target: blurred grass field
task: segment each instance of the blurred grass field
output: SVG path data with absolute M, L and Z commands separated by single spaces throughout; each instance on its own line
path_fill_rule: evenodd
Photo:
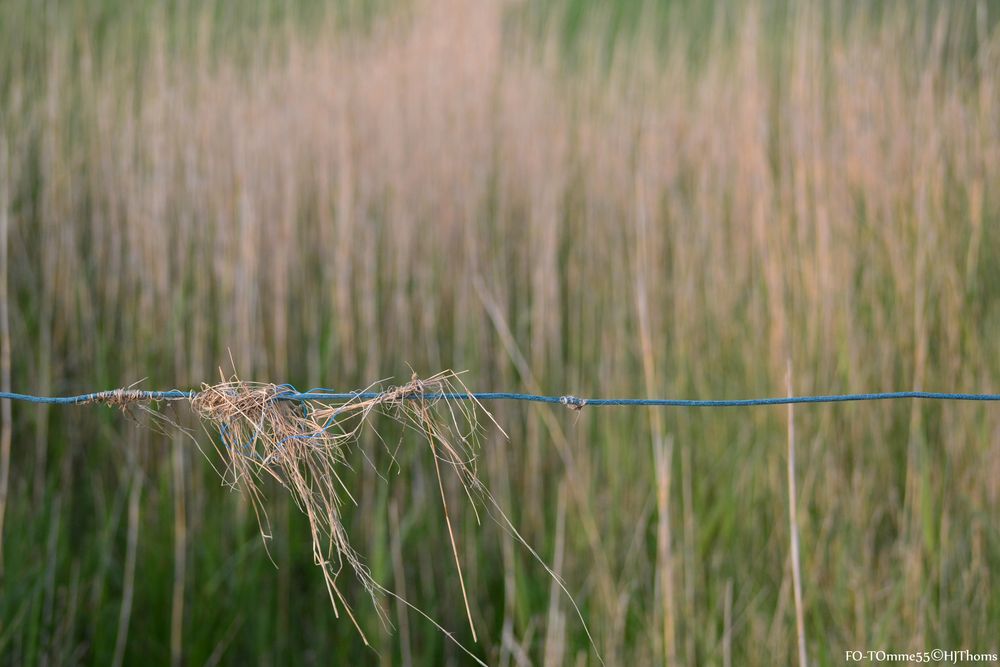
M 784 394 L 788 360 L 797 394 L 900 390 L 1000 392 L 1000 5 L 993 3 L 623 3 L 390 2 L 201 4 L 11 0 L 0 5 L 0 219 L 6 220 L 13 389 L 44 395 L 141 384 L 145 388 L 193 387 L 235 367 L 246 379 L 351 390 L 383 378 L 456 369 L 471 390 L 527 390 L 559 395 L 736 398 Z M 269 496 L 272 537 L 265 548 L 246 498 L 227 489 L 190 439 L 104 407 L 15 406 L 0 578 L 0 661 L 4 664 L 466 664 L 467 658 L 421 618 L 390 606 L 394 630 L 381 627 L 360 586 L 345 586 L 373 648 L 332 612 L 299 511 L 277 487 Z M 510 439 L 492 431 L 480 451 L 479 472 L 520 531 L 566 582 L 608 665 L 794 663 L 797 650 L 789 551 L 784 409 L 659 410 L 489 404 Z M 1000 411 L 990 403 L 881 402 L 801 407 L 795 410 L 805 632 L 812 663 L 840 664 L 847 649 L 997 651 L 1000 622 Z M 383 437 L 403 443 L 394 458 L 372 437 L 347 480 L 359 506 L 347 510 L 347 529 L 377 579 L 430 614 L 491 665 L 597 665 L 582 625 L 543 568 L 492 522 L 477 524 L 456 483 L 448 490 L 479 643 L 472 646 L 430 460 L 390 422 Z M 196 427 L 186 408 L 167 408 L 172 419 Z

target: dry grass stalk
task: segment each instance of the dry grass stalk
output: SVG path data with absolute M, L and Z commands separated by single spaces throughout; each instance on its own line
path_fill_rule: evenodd
M 801 574 L 799 529 L 797 515 L 797 497 L 795 471 L 795 446 L 794 405 L 790 404 L 787 407 L 787 422 L 788 444 L 787 467 L 789 511 L 791 563 L 792 567 L 796 625 L 796 635 L 798 642 L 798 657 L 800 667 L 807 667 L 808 663 L 804 621 L 804 610 L 802 592 L 802 579 Z M 792 363 L 790 357 L 787 362 L 786 381 L 788 397 L 793 395 L 792 382 Z
M 6 173 L 6 141 L 1 141 L 0 146 L 0 391 L 11 392 L 11 344 L 9 322 L 8 291 L 8 237 L 9 225 L 7 209 Z M 3 537 L 9 481 L 10 455 L 13 422 L 10 401 L 3 401 L 0 405 L 0 576 L 3 572 Z

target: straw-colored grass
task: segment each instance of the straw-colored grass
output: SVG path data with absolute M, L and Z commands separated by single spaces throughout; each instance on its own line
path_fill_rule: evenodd
M 383 389 L 368 388 L 362 393 L 376 396 L 333 401 L 322 399 L 287 400 L 288 386 L 243 381 L 235 377 L 213 385 L 204 384 L 191 401 L 192 408 L 220 438 L 216 451 L 225 463 L 221 478 L 233 488 L 245 491 L 253 506 L 265 541 L 272 536 L 261 481 L 270 477 L 288 491 L 297 507 L 308 519 L 314 562 L 321 569 L 335 615 L 343 609 L 367 645 L 369 641 L 338 585 L 338 577 L 346 566 L 367 591 L 383 624 L 390 624 L 381 597 L 389 594 L 429 620 L 453 642 L 455 638 L 424 612 L 375 580 L 363 557 L 352 546 L 341 515 L 344 502 L 357 503 L 338 471 L 357 465 L 364 455 L 359 442 L 364 430 L 373 429 L 373 415 L 378 414 L 401 423 L 407 440 L 415 434 L 426 444 L 433 462 L 447 533 L 472 637 L 476 642 L 476 633 L 441 471 L 442 463 L 454 472 L 479 522 L 479 504 L 532 555 L 553 579 L 553 593 L 570 593 L 559 577 L 524 540 L 476 473 L 478 442 L 482 435 L 478 415 L 481 410 L 499 431 L 504 432 L 477 400 L 447 400 L 443 395 L 469 392 L 457 374 L 446 370 L 423 380 L 414 374 L 408 383 Z M 403 439 L 393 448 L 383 440 L 387 452 L 393 459 L 398 448 L 410 444 Z M 118 395 L 108 403 L 124 407 L 126 399 Z M 569 597 L 580 620 L 589 635 L 577 604 Z M 469 656 L 482 664 L 468 648 L 458 644 Z
M 410 382 L 377 392 L 377 397 L 333 403 L 306 400 L 293 402 L 279 398 L 289 388 L 276 385 L 246 382 L 236 378 L 213 385 L 204 385 L 192 402 L 192 408 L 218 432 L 220 444 L 216 449 L 225 464 L 223 479 L 234 488 L 244 490 L 252 501 L 265 540 L 272 536 L 260 480 L 271 477 L 289 492 L 297 507 L 308 518 L 314 561 L 321 568 L 334 612 L 344 610 L 367 644 L 367 639 L 336 581 L 346 566 L 367 591 L 381 619 L 389 623 L 380 598 L 385 589 L 375 580 L 363 559 L 352 546 L 341 516 L 344 502 L 357 503 L 338 471 L 358 464 L 361 432 L 371 425 L 372 414 L 378 413 L 398 421 L 407 429 L 420 434 L 434 460 L 446 524 L 462 593 L 468 611 L 467 594 L 442 482 L 439 460 L 452 468 L 474 506 L 473 489 L 479 495 L 481 484 L 475 473 L 476 446 L 480 428 L 476 416 L 477 404 L 439 407 L 442 399 L 424 398 L 430 394 L 452 393 L 464 388 L 454 373 L 444 372 L 423 380 L 414 375 Z M 471 611 L 467 616 L 475 638 Z

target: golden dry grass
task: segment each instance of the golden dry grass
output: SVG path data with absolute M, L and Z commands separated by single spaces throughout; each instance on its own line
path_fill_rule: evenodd
M 286 401 L 279 396 L 289 389 L 273 384 L 247 383 L 236 378 L 213 385 L 204 385 L 191 403 L 195 412 L 217 432 L 222 446 L 215 449 L 226 466 L 221 476 L 233 488 L 245 491 L 253 504 L 264 539 L 271 539 L 266 500 L 261 487 L 262 478 L 272 478 L 288 491 L 297 507 L 308 518 L 314 561 L 321 569 L 335 615 L 344 610 L 367 645 L 368 640 L 336 583 L 341 571 L 347 566 L 371 597 L 374 608 L 384 624 L 389 620 L 381 603 L 381 593 L 388 591 L 374 579 L 363 558 L 352 546 L 342 519 L 342 503 L 358 504 L 338 472 L 358 464 L 357 459 L 364 457 L 358 442 L 364 429 L 371 428 L 372 415 L 378 412 L 401 423 L 405 430 L 413 430 L 429 445 L 441 492 L 442 506 L 464 600 L 467 596 L 442 482 L 439 459 L 453 468 L 474 507 L 473 490 L 479 497 L 482 486 L 475 472 L 476 445 L 479 435 L 476 406 L 456 406 L 423 396 L 453 392 L 462 385 L 454 373 L 443 372 L 426 379 L 413 378 L 407 384 L 378 391 L 375 397 L 342 402 Z

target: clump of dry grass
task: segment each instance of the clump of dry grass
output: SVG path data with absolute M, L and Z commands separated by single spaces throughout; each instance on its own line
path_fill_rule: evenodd
M 407 429 L 418 432 L 429 445 L 433 457 L 449 538 L 474 640 L 476 636 L 442 479 L 441 462 L 452 468 L 475 509 L 475 497 L 488 496 L 475 471 L 476 445 L 479 429 L 477 401 L 458 403 L 441 399 L 439 395 L 467 390 L 454 372 L 446 371 L 424 380 L 414 375 L 408 383 L 375 392 L 375 397 L 353 399 L 332 404 L 321 400 L 288 400 L 289 386 L 241 381 L 236 376 L 214 385 L 204 385 L 191 404 L 196 413 L 219 432 L 216 448 L 225 463 L 223 478 L 230 486 L 247 490 L 265 539 L 270 533 L 261 482 L 270 477 L 286 488 L 309 522 L 314 561 L 320 567 L 336 615 L 342 607 L 367 644 L 367 639 L 337 583 L 346 565 L 369 594 L 381 620 L 389 624 L 380 599 L 383 594 L 395 595 L 376 582 L 360 554 L 352 547 L 342 520 L 344 502 L 356 502 L 338 471 L 349 468 L 351 456 L 365 427 L 371 427 L 374 415 L 383 415 L 399 421 Z
M 307 399 L 289 385 L 243 381 L 234 375 L 189 395 L 193 411 L 219 435 L 215 448 L 225 465 L 218 472 L 227 486 L 245 491 L 254 509 L 265 544 L 271 535 L 262 483 L 270 477 L 284 487 L 309 521 L 314 561 L 320 567 L 336 617 L 342 608 L 367 645 L 369 641 L 337 582 L 346 565 L 365 588 L 382 623 L 391 625 L 381 597 L 391 596 L 426 619 L 479 664 L 485 664 L 428 614 L 375 580 L 363 557 L 352 547 L 342 519 L 344 502 L 357 503 L 338 471 L 351 468 L 352 452 L 364 453 L 358 442 L 366 428 L 371 428 L 377 439 L 387 444 L 373 422 L 378 415 L 398 421 L 408 433 L 417 433 L 430 448 L 452 553 L 473 640 L 478 642 L 441 471 L 442 462 L 453 469 L 480 524 L 479 506 L 544 568 L 557 588 L 568 597 L 600 662 L 604 663 L 579 608 L 561 578 L 527 542 L 478 476 L 476 465 L 480 426 L 479 415 L 482 411 L 505 438 L 505 432 L 453 371 L 444 371 L 423 380 L 414 373 L 407 384 L 379 388 L 377 383 L 344 399 L 344 394 L 329 394 L 324 390 L 311 391 Z M 145 423 L 187 430 L 149 406 L 150 396 L 133 386 L 101 393 L 93 399 L 128 412 L 134 409 L 153 417 Z M 386 447 L 394 461 L 397 450 Z

